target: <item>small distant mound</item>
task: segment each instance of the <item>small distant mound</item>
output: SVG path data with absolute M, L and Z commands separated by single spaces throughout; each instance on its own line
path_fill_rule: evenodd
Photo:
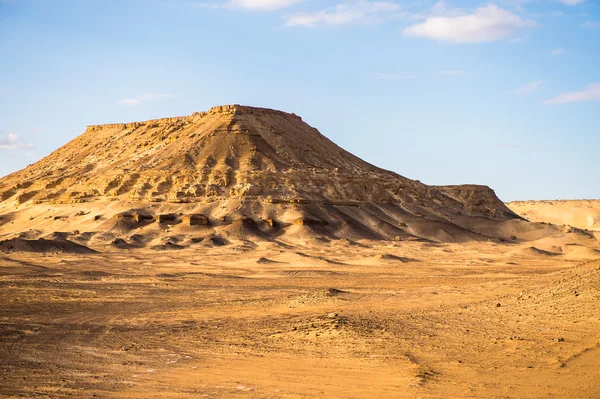
M 328 288 L 326 292 L 326 295 L 329 296 L 337 296 L 345 294 L 347 294 L 347 291 L 345 291 L 335 288 Z
M 164 251 L 181 250 L 185 249 L 186 247 L 171 242 L 167 242 L 166 244 L 152 246 L 151 249 L 160 251 Z
M 275 264 L 282 263 L 277 261 L 271 260 L 265 257 L 262 257 L 256 261 L 258 262 L 256 263 L 261 264 Z
M 258 223 L 250 217 L 242 217 L 237 219 L 236 219 L 219 230 L 219 233 L 230 239 L 257 239 L 255 238 L 263 239 L 269 237 L 269 233 L 262 230 L 265 230 L 264 226 L 269 226 L 265 223 Z M 260 228 L 262 224 L 263 229 Z
M 562 255 L 559 253 L 543 250 L 533 246 L 526 248 L 521 252 L 528 255 L 540 256 L 555 256 Z
M 122 249 L 128 249 L 135 248 L 136 246 L 129 243 L 123 239 L 121 238 L 115 238 L 111 243 L 111 245 L 117 248 Z
M 57 240 L 62 241 L 67 240 L 68 237 L 74 234 L 67 232 L 54 232 L 50 234 L 44 237 L 42 237 L 46 240 Z
M 129 218 L 120 218 L 116 219 L 111 219 L 105 222 L 101 227 L 101 229 L 119 234 L 126 234 L 143 226 L 143 225 L 139 223 L 133 219 Z
M 212 236 L 207 239 L 207 242 L 215 246 L 224 246 L 230 244 L 230 242 L 224 238 L 222 237 L 216 236 Z
M 404 263 L 417 262 L 421 262 L 417 259 L 407 257 L 403 257 L 395 255 L 389 254 L 383 254 L 376 256 L 377 261 L 378 260 L 390 262 L 399 262 Z
M 136 245 L 141 246 L 146 246 L 144 245 L 152 239 L 144 235 L 138 234 L 134 234 L 129 237 L 129 242 Z
M 62 253 L 83 254 L 92 254 L 97 252 L 87 247 L 68 240 L 46 240 L 42 239 L 34 240 L 16 238 L 14 239 L 0 241 L 0 251 L 7 252 L 20 252 L 43 253 L 53 253 L 58 252 Z
M 43 233 L 41 230 L 33 230 L 34 229 L 25 232 L 21 232 L 17 238 L 30 240 L 39 238 Z

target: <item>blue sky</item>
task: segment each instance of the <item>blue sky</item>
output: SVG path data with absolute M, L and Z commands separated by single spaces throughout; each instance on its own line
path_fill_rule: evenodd
M 600 2 L 596 0 L 504 0 L 494 3 L 474 1 L 432 1 L 210 0 L 206 1 L 150 0 L 0 0 L 0 175 L 8 174 L 40 159 L 84 131 L 86 125 L 139 120 L 189 114 L 223 104 L 236 103 L 280 109 L 296 113 L 342 147 L 372 163 L 429 184 L 477 183 L 491 186 L 503 200 L 574 198 L 600 198 Z

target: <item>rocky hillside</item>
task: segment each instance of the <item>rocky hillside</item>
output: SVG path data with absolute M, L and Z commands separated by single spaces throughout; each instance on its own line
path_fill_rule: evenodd
M 157 205 L 180 214 L 202 215 L 213 225 L 223 224 L 225 219 L 270 220 L 282 227 L 291 224 L 327 228 L 320 233 L 335 237 L 378 238 L 388 239 L 406 235 L 451 241 L 499 236 L 495 228 L 486 228 L 485 234 L 474 227 L 485 221 L 515 221 L 521 218 L 507 208 L 488 187 L 471 185 L 457 186 L 429 186 L 372 165 L 342 149 L 295 115 L 274 110 L 236 105 L 220 106 L 189 116 L 130 123 L 89 126 L 83 134 L 45 158 L 25 169 L 0 179 L 0 219 L 13 220 L 16 214 L 6 214 L 16 206 L 22 210 L 37 206 L 78 204 L 84 214 L 96 204 L 110 200 L 114 215 L 141 210 L 150 217 L 158 217 Z

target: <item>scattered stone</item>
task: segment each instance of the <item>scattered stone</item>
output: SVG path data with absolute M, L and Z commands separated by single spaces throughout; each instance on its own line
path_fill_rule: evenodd
M 327 295 L 330 296 L 336 296 L 345 293 L 345 291 L 334 288 L 328 288 L 327 291 Z
M 209 225 L 209 220 L 207 216 L 206 215 L 198 214 L 194 214 L 190 215 L 186 215 L 182 217 L 182 220 L 185 225 L 192 226 L 202 226 Z
M 275 227 L 277 223 L 274 219 L 264 219 L 263 221 L 271 227 Z
M 140 212 L 136 212 L 135 214 L 134 212 L 133 218 L 139 223 L 146 221 L 154 221 L 154 217 L 151 215 L 146 213 Z
M 279 263 L 279 262 L 271 260 L 265 257 L 262 257 L 258 259 L 257 263 L 260 264 L 274 264 Z
M 305 218 L 301 218 L 294 221 L 294 224 L 298 225 L 311 226 L 324 226 L 328 224 L 328 222 L 320 219 L 307 217 Z
M 163 215 L 159 215 L 158 218 L 159 223 L 175 222 L 176 221 L 178 216 L 175 214 L 161 214 Z

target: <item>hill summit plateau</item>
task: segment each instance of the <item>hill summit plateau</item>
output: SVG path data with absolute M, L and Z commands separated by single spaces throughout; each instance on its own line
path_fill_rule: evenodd
M 58 231 L 70 228 L 96 235 L 101 231 L 113 240 L 118 238 L 127 243 L 133 230 L 154 237 L 162 224 L 181 229 L 201 226 L 206 236 L 236 239 L 300 237 L 306 239 L 388 239 L 421 238 L 442 241 L 460 241 L 474 239 L 509 238 L 522 219 L 506 207 L 489 187 L 473 185 L 447 186 L 429 186 L 372 165 L 342 149 L 294 114 L 269 109 L 227 104 L 187 116 L 128 123 L 89 126 L 83 134 L 33 165 L 0 179 L 0 224 L 6 232 L 0 238 L 19 233 Z

